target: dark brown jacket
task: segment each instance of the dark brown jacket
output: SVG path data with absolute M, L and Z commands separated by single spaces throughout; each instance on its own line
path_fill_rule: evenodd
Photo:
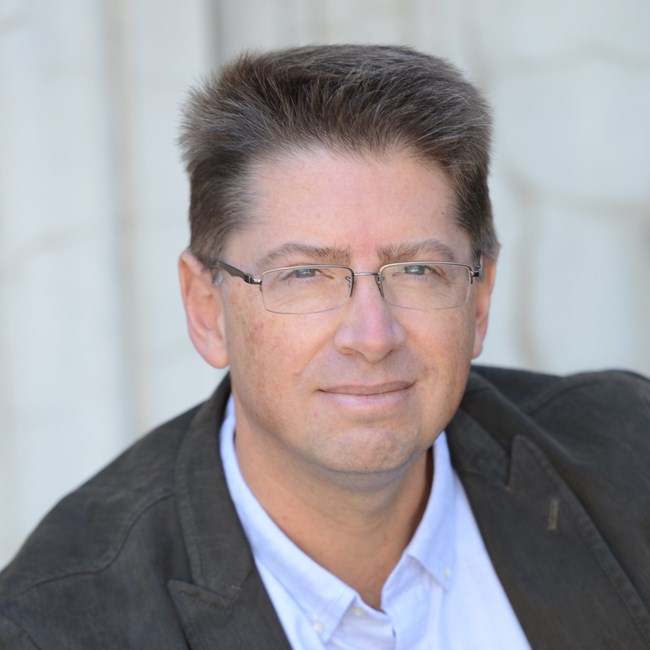
M 583 374 L 564 378 L 498 369 L 474 368 L 460 409 L 447 429 L 453 464 L 464 486 L 494 566 L 533 649 L 636 650 L 650 645 L 650 381 L 628 373 Z M 12 563 L 0 575 L 0 649 L 5 650 L 122 649 L 181 650 L 281 649 L 290 647 L 258 574 L 225 483 L 217 438 L 230 385 L 225 381 L 209 401 L 147 435 L 84 486 L 63 500 L 41 523 Z

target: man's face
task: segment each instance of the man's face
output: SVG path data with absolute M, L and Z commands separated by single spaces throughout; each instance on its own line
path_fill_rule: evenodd
M 275 314 L 264 309 L 260 289 L 228 276 L 214 291 L 218 318 L 201 353 L 214 365 L 230 364 L 237 423 L 237 448 L 285 467 L 337 476 L 400 471 L 426 450 L 452 417 L 464 391 L 471 359 L 479 354 L 486 326 L 493 267 L 488 263 L 488 281 L 475 284 L 464 307 L 433 311 L 402 309 L 385 304 L 372 276 L 358 277 L 348 304 L 330 312 L 300 315 Z M 324 151 L 299 153 L 257 166 L 252 183 L 255 191 L 252 226 L 232 236 L 221 259 L 257 277 L 268 268 L 317 263 L 347 264 L 357 271 L 376 271 L 384 263 L 420 260 L 455 261 L 474 267 L 469 236 L 453 222 L 454 196 L 446 174 L 401 152 L 379 158 L 343 156 Z

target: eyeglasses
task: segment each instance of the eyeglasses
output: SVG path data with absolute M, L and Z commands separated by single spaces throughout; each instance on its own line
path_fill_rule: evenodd
M 356 278 L 362 276 L 373 276 L 383 298 L 388 304 L 400 308 L 418 310 L 441 310 L 461 307 L 466 303 L 471 286 L 481 273 L 481 263 L 474 268 L 458 263 L 423 261 L 386 264 L 376 272 L 356 272 L 347 266 L 318 264 L 277 268 L 264 271 L 258 279 L 220 260 L 210 269 L 222 269 L 231 276 L 240 278 L 247 283 L 260 286 L 265 308 L 270 312 L 282 314 L 306 314 L 324 312 L 342 307 L 352 295 Z

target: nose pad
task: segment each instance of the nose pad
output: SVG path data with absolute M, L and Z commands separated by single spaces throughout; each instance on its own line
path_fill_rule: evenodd
M 380 274 L 376 272 L 375 277 L 375 281 L 379 291 L 383 299 L 384 297 L 385 299 L 383 286 Z

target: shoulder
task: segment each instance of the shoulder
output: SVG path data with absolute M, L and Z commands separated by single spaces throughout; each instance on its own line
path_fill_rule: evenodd
M 650 380 L 643 376 L 626 370 L 613 370 L 579 373 L 562 376 L 521 370 L 482 366 L 473 366 L 467 388 L 467 395 L 490 392 L 498 392 L 511 401 L 526 410 L 536 410 L 544 407 L 546 403 L 604 394 L 615 399 L 614 406 L 618 405 L 618 399 L 639 398 L 646 407 L 650 406 L 648 400 L 650 396 Z
M 513 370 L 476 367 L 472 371 L 467 390 L 457 414 L 448 429 L 452 458 L 467 489 L 475 516 L 483 529 L 492 531 L 507 561 L 511 543 L 517 544 L 517 535 L 524 531 L 546 551 L 535 556 L 538 568 L 551 561 L 558 570 L 558 589 L 564 576 L 572 575 L 561 562 L 585 562 L 585 585 L 604 571 L 620 596 L 650 601 L 650 523 L 647 502 L 650 491 L 650 473 L 647 468 L 650 451 L 650 380 L 631 372 L 613 371 L 557 376 Z M 492 519 L 502 522 L 493 527 Z M 500 512 L 495 517 L 494 503 Z
M 579 428 L 587 427 L 591 424 L 599 427 L 616 420 L 618 429 L 632 428 L 638 431 L 639 423 L 650 422 L 650 380 L 638 374 L 621 370 L 582 373 L 562 376 L 499 368 L 477 366 L 472 369 L 462 407 L 478 413 L 485 408 L 496 408 L 505 412 L 511 408 L 525 416 L 549 425 L 562 424 Z
M 185 647 L 167 586 L 170 580 L 191 580 L 192 572 L 187 540 L 193 511 L 188 497 L 189 479 L 200 495 L 210 481 L 213 504 L 227 498 L 227 492 L 211 484 L 217 482 L 213 473 L 204 472 L 194 477 L 192 462 L 198 457 L 209 468 L 218 463 L 218 426 L 229 392 L 229 384 L 225 380 L 210 400 L 170 421 L 146 435 L 84 485 L 63 499 L 41 522 L 12 562 L 0 574 L 0 646 L 10 642 L 12 648 L 53 645 L 57 647 Z M 140 622 L 149 616 L 157 625 L 143 627 Z
M 499 438 L 508 440 L 523 428 L 540 443 L 559 445 L 583 445 L 585 453 L 597 454 L 601 447 L 615 447 L 621 454 L 628 446 L 637 445 L 650 453 L 650 380 L 635 373 L 618 370 L 583 373 L 561 376 L 515 370 L 477 366 L 473 368 L 460 409 L 478 421 Z
M 516 438 L 523 438 L 534 445 L 586 503 L 599 499 L 612 502 L 614 512 L 626 497 L 647 492 L 650 488 L 650 474 L 647 470 L 647 460 L 650 456 L 650 380 L 637 374 L 619 370 L 559 376 L 496 368 L 476 367 L 472 372 L 459 412 L 489 434 L 503 448 L 510 451 Z M 642 520 L 645 505 L 635 498 L 635 506 L 629 505 L 630 516 L 635 507 L 639 509 L 638 516 Z
M 139 522 L 151 511 L 165 508 L 164 503 L 174 497 L 174 463 L 185 431 L 197 411 L 193 409 L 156 429 L 141 439 L 85 484 L 60 501 L 35 529 L 11 564 L 0 573 L 0 612 L 3 602 L 42 584 L 65 579 L 69 576 L 99 573 L 113 562 L 123 548 L 125 539 Z

